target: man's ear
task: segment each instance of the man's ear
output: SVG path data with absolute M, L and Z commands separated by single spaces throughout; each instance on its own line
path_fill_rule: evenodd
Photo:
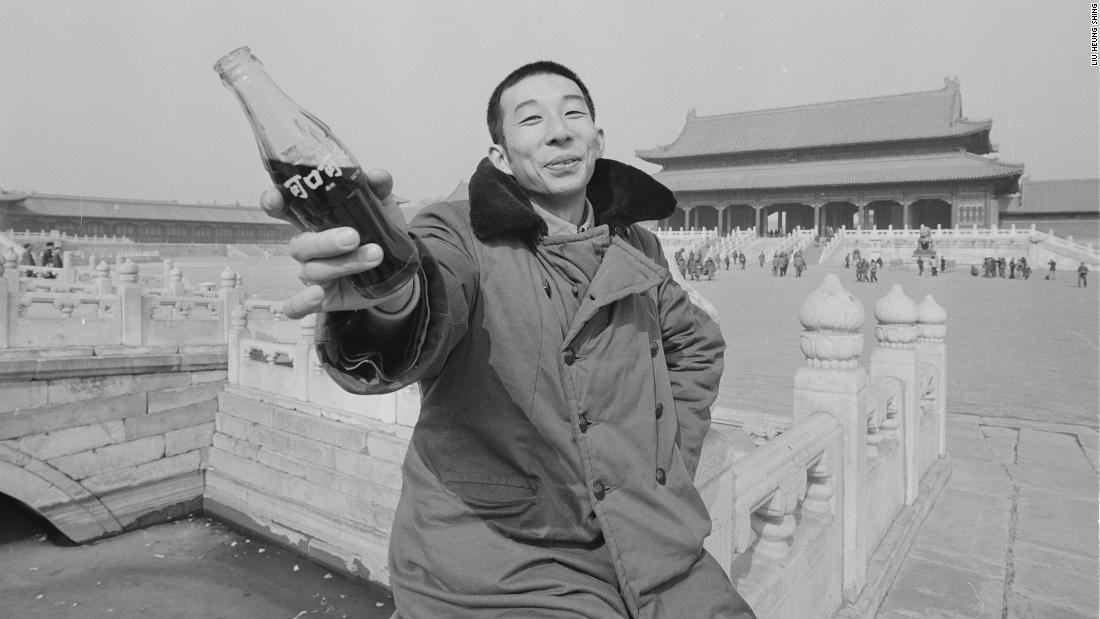
M 602 158 L 603 156 L 605 143 L 604 132 L 602 128 L 597 128 L 597 136 L 598 150 L 597 157 Z
M 512 177 L 513 173 L 510 165 L 507 154 L 503 146 L 496 144 L 489 146 L 488 157 L 491 163 L 500 171 Z

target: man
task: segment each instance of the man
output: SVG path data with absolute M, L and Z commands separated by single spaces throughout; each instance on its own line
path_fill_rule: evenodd
M 283 305 L 288 317 L 320 311 L 317 352 L 336 382 L 354 393 L 385 393 L 419 380 L 423 402 L 403 468 L 403 488 L 391 534 L 390 570 L 398 617 L 753 617 L 718 565 L 702 548 L 710 520 L 692 482 L 722 370 L 724 342 L 718 328 L 670 277 L 657 239 L 635 222 L 666 218 L 676 206 L 672 193 L 641 171 L 603 158 L 604 134 L 594 123 L 594 105 L 586 87 L 569 68 L 541 61 L 516 69 L 493 91 L 486 115 L 493 143 L 471 179 L 469 201 L 425 207 L 409 227 L 421 253 L 422 266 L 411 285 L 377 303 L 358 297 L 342 276 L 377 266 L 380 250 L 346 228 L 299 235 L 290 243 L 307 287 Z M 269 189 L 261 201 L 271 215 L 285 215 L 280 193 Z M 390 196 L 393 183 L 386 173 L 370 175 L 377 195 Z M 401 215 L 387 197 L 390 218 L 400 225 Z
M 30 243 L 26 243 L 22 246 L 22 250 L 20 256 L 20 265 L 31 267 L 36 266 L 35 261 Z M 32 276 L 34 272 L 33 269 L 25 269 L 22 274 L 28 277 Z
M 1085 262 L 1081 262 L 1077 270 L 1078 276 L 1078 287 L 1087 287 L 1087 276 L 1089 269 Z
M 42 266 L 51 267 L 55 266 L 55 263 L 60 263 L 60 251 L 55 249 L 54 242 L 47 242 L 41 258 Z M 42 277 L 51 279 L 56 278 L 56 274 L 52 272 L 46 272 L 39 275 Z
M 1056 271 L 1056 262 L 1052 257 L 1048 262 L 1049 269 L 1045 279 L 1050 280 L 1056 279 L 1055 275 Z

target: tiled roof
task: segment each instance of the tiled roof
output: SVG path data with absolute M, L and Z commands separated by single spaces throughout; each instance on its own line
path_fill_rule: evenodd
M 692 110 L 680 135 L 669 145 L 636 152 L 639 158 L 656 163 L 669 159 L 692 156 L 769 151 L 852 144 L 862 144 L 963 136 L 990 130 L 992 120 L 971 121 L 961 116 L 961 98 L 957 80 L 945 80 L 946 86 L 940 90 L 710 116 L 697 117 Z
M 176 221 L 197 221 L 226 223 L 278 225 L 283 223 L 266 215 L 259 206 L 217 206 L 186 204 L 176 202 L 38 194 L 23 194 L 22 201 L 6 201 L 10 205 L 17 204 L 29 214 L 38 214 L 52 216 L 72 216 L 77 215 L 92 218 Z
M 1011 163 L 963 152 L 898 157 L 817 161 L 755 166 L 736 166 L 665 171 L 656 174 L 655 178 L 675 192 L 730 190 L 755 190 L 803 187 L 852 186 L 888 184 L 977 180 L 1004 178 L 1018 176 L 1023 172 L 1023 164 Z
M 1011 212 L 1031 213 L 1052 212 L 1088 212 L 1097 213 L 1100 209 L 1100 178 L 1051 180 L 1035 181 L 1026 178 L 1021 181 L 1021 198 L 1017 208 L 1012 208 Z

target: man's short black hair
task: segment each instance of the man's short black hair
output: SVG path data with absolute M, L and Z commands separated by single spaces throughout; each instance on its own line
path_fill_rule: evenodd
M 500 104 L 502 93 L 507 89 L 528 77 L 535 75 L 546 74 L 559 75 L 576 83 L 583 95 L 585 101 L 593 120 L 595 119 L 595 110 L 593 101 L 587 87 L 573 71 L 566 67 L 553 61 L 544 60 L 530 63 L 520 67 L 512 72 L 497 85 L 490 97 L 487 110 L 487 123 L 490 135 L 494 144 L 504 145 L 503 120 Z

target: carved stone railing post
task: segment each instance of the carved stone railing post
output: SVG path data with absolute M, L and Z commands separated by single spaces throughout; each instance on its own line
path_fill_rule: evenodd
M 229 328 L 227 336 L 227 379 L 229 384 L 240 385 L 240 366 L 242 362 L 242 353 L 240 343 L 242 339 L 249 337 L 247 326 L 248 318 L 248 309 L 239 303 L 229 313 Z
M 902 401 L 900 405 L 900 428 L 905 464 L 905 502 L 910 505 L 915 501 L 919 488 L 920 472 L 917 463 L 920 435 L 918 428 L 919 417 L 916 413 L 917 365 L 914 344 L 917 338 L 917 304 L 903 292 L 900 285 L 894 283 L 890 292 L 875 304 L 877 346 L 871 355 L 870 373 L 872 382 L 876 384 L 884 378 L 891 377 L 900 381 L 904 387 Z
M 845 597 L 850 601 L 857 599 L 866 582 L 867 541 L 866 520 L 867 453 L 865 403 L 868 380 L 866 372 L 859 367 L 858 359 L 863 347 L 862 327 L 866 316 L 862 304 L 844 288 L 835 274 L 828 274 L 821 286 L 806 299 L 799 311 L 799 318 L 804 330 L 799 341 L 807 363 L 795 373 L 793 416 L 794 427 L 818 411 L 835 416 L 842 428 L 843 448 L 840 460 L 841 510 L 843 541 L 842 580 Z
M 141 346 L 148 318 L 147 314 L 144 310 L 143 292 L 138 282 L 139 267 L 129 259 L 118 265 L 116 272 L 118 279 L 118 293 L 120 298 L 121 330 L 121 343 L 126 346 Z
M 165 294 L 171 294 L 169 290 L 170 280 L 171 282 L 170 274 L 175 265 L 171 258 L 166 258 L 162 264 L 162 288 Z
M 107 295 L 113 293 L 113 287 L 110 276 L 110 267 L 105 261 L 101 261 L 95 265 L 92 274 L 92 279 L 96 294 Z
M 230 330 L 232 329 L 232 311 L 241 304 L 242 291 L 236 287 L 237 274 L 232 268 L 227 266 L 220 274 L 219 283 L 219 307 L 217 314 L 226 343 L 229 343 Z
M 19 273 L 18 268 L 18 263 L 19 257 L 13 248 L 9 247 L 4 249 L 2 257 L 3 263 L 3 272 L 5 279 L 10 281 L 14 275 L 16 282 L 18 282 Z
M 182 270 L 178 268 L 174 267 L 169 272 L 169 278 L 167 282 L 165 293 L 170 296 L 181 296 L 186 294 L 186 292 L 183 280 Z
M 943 458 L 946 454 L 946 352 L 945 338 L 947 313 L 930 295 L 926 295 L 918 307 L 917 324 L 918 333 L 917 344 L 917 354 L 922 367 L 932 367 L 938 370 L 934 375 L 934 381 L 929 385 L 922 385 L 922 389 L 932 389 L 932 394 L 922 393 L 922 399 L 929 397 L 928 402 L 934 404 L 934 414 L 938 415 L 938 439 L 937 454 Z M 923 384 L 929 377 L 921 377 Z
M 303 401 L 309 401 L 310 395 L 311 367 L 310 356 L 314 346 L 314 333 L 317 319 L 316 314 L 309 314 L 299 320 L 300 336 L 295 346 L 293 359 L 294 379 L 293 397 Z
M 20 275 L 16 266 L 17 256 L 13 248 L 9 247 L 3 252 L 4 269 L 3 280 L 0 284 L 0 332 L 0 349 L 6 349 L 10 347 L 10 343 L 16 339 L 15 332 L 18 324 L 19 308 L 21 294 L 20 281 Z
M 77 273 L 74 261 L 74 256 L 72 251 L 62 251 L 62 271 L 60 279 L 65 283 L 70 285 L 78 283 L 77 280 Z

